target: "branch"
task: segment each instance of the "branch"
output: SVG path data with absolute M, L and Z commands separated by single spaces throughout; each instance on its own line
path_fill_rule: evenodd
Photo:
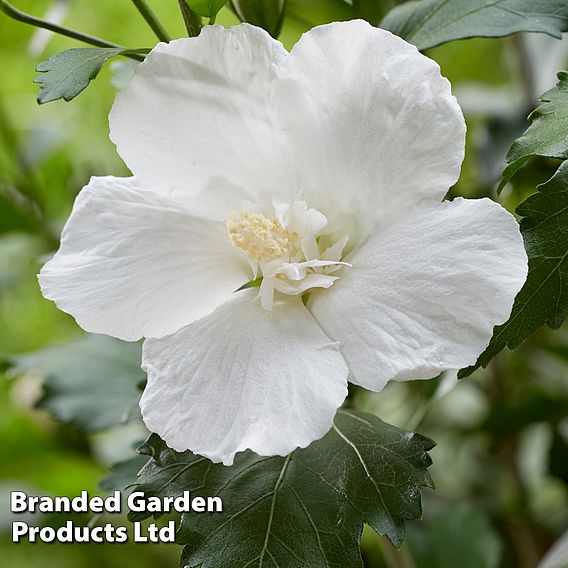
M 132 0 L 132 2 L 154 32 L 160 41 L 168 43 L 166 42 L 172 41 L 170 36 L 154 12 L 145 0 Z
M 0 0 L 0 11 L 4 12 L 9 17 L 17 21 L 37 27 L 46 29 L 58 34 L 72 38 L 94 46 L 100 47 L 123 48 L 123 46 L 104 40 L 100 38 L 69 29 L 23 12 L 17 9 L 5 0 Z M 125 56 L 141 61 L 145 58 L 137 54 L 129 54 Z

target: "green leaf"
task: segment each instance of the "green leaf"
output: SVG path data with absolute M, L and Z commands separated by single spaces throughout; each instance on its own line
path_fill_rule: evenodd
M 114 464 L 109 474 L 102 479 L 100 483 L 100 488 L 110 491 L 119 490 L 123 491 L 131 485 L 136 483 L 137 477 L 140 471 L 148 461 L 147 456 L 137 455 L 127 460 Z
M 561 33 L 568 30 L 568 2 L 564 0 L 423 0 L 404 3 L 388 13 L 379 26 L 402 37 L 423 50 L 454 40 L 476 37 L 501 37 L 517 32 L 542 32 L 557 38 L 561 38 Z
M 364 19 L 373 25 L 377 25 L 385 15 L 394 5 L 394 0 L 353 0 L 352 3 L 355 17 Z
M 139 344 L 122 342 L 105 336 L 89 335 L 77 341 L 49 347 L 35 353 L 19 356 L 12 358 L 13 370 L 17 373 L 38 372 L 46 376 L 43 386 L 44 394 L 36 406 L 46 409 L 63 422 L 70 422 L 85 431 L 95 431 L 126 422 L 134 411 L 137 411 L 137 402 L 140 394 L 138 386 L 146 379 L 140 367 L 141 349 Z
M 568 437 L 561 427 L 556 427 L 553 432 L 553 439 L 549 450 L 548 459 L 548 470 L 550 474 L 562 480 L 564 484 L 568 484 Z M 567 545 L 566 555 L 568 561 L 568 547 Z M 561 420 L 565 418 L 564 414 Z
M 517 213 L 524 217 L 521 222 L 521 228 L 529 261 L 529 271 L 527 281 L 517 296 L 509 320 L 504 324 L 496 327 L 489 346 L 481 355 L 475 365 L 460 371 L 460 378 L 469 375 L 480 366 L 486 367 L 490 360 L 506 346 L 513 350 L 545 323 L 552 329 L 557 329 L 562 325 L 568 314 L 568 161 L 564 161 L 554 176 L 547 182 L 539 186 L 539 192 L 531 196 L 517 208 Z
M 505 169 L 499 188 L 501 190 L 511 178 L 526 162 L 530 157 L 539 156 L 551 158 L 568 159 L 568 72 L 560 72 L 558 76 L 559 81 L 555 87 L 546 93 L 539 99 L 543 104 L 534 110 L 529 117 L 531 124 L 524 134 L 513 143 L 507 156 L 507 161 L 510 165 Z
M 202 27 L 202 17 L 189 7 L 186 0 L 178 0 L 178 4 L 182 15 L 188 36 L 189 37 L 196 37 L 200 34 Z
M 0 235 L 5 233 L 16 232 L 33 232 L 35 228 L 31 216 L 26 213 L 20 205 L 15 198 L 11 199 L 6 195 L 0 192 Z
M 249 452 L 238 455 L 233 466 L 227 467 L 188 452 L 176 453 L 153 433 L 140 451 L 153 457 L 141 472 L 138 489 L 148 496 L 180 496 L 185 489 L 199 496 L 221 496 L 224 512 L 207 515 L 183 514 L 176 541 L 184 546 L 181 566 L 209 568 L 232 568 L 239 566 L 294 568 L 301 566 L 316 568 L 362 567 L 359 544 L 363 521 L 398 545 L 404 540 L 404 521 L 421 517 L 420 486 L 433 486 L 427 470 L 432 461 L 426 452 L 435 445 L 431 440 L 387 424 L 370 414 L 340 410 L 329 433 L 305 449 L 296 450 L 287 457 L 261 457 Z M 151 514 L 130 512 L 130 520 L 141 520 Z
M 73 48 L 58 53 L 38 65 L 35 70 L 43 74 L 35 78 L 34 82 L 41 84 L 37 99 L 39 104 L 45 103 L 63 98 L 66 101 L 70 101 L 85 89 L 91 80 L 95 78 L 106 61 L 111 58 L 119 55 L 144 54 L 150 50 L 144 49 L 108 48 Z
M 284 18 L 286 4 L 286 0 L 233 0 L 232 5 L 236 14 L 242 22 L 246 22 L 264 29 L 272 36 L 276 39 L 280 34 Z
M 195 12 L 200 16 L 210 18 L 214 20 L 217 14 L 225 4 L 227 4 L 228 0 L 186 0 L 187 5 Z
M 288 0 L 286 10 L 286 24 L 291 23 L 300 28 L 303 33 L 315 26 L 337 21 L 345 21 L 353 18 L 353 7 L 342 0 L 310 0 L 309 9 L 306 9 L 305 0 Z

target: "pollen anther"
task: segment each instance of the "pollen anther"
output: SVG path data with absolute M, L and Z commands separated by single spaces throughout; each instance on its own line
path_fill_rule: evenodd
M 288 251 L 290 237 L 287 230 L 274 218 L 268 218 L 264 215 L 242 211 L 244 212 L 231 214 L 227 219 L 227 229 L 233 245 L 245 252 L 255 259 L 261 261 L 265 261 L 285 255 Z

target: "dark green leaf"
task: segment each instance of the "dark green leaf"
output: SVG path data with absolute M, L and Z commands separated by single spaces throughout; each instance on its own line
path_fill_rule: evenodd
M 306 9 L 305 0 L 288 0 L 286 10 L 286 22 L 290 22 L 294 24 L 304 31 L 307 31 L 315 26 L 337 21 L 345 21 L 353 18 L 353 8 L 343 0 L 310 0 L 309 10 Z
M 70 101 L 86 88 L 91 80 L 95 78 L 106 61 L 111 58 L 120 55 L 148 53 L 146 49 L 133 50 L 124 48 L 73 48 L 58 53 L 38 65 L 36 71 L 42 73 L 33 81 L 40 84 L 40 90 L 37 99 L 40 104 L 63 98 L 66 101 Z
M 233 0 L 232 5 L 236 14 L 242 22 L 246 22 L 264 29 L 276 39 L 279 35 L 282 27 L 286 5 L 286 0 Z
M 566 410 L 568 406 L 568 396 L 556 393 L 552 394 L 543 389 L 525 387 L 522 392 L 524 396 L 515 398 L 513 402 L 505 401 L 498 401 L 492 404 L 487 417 L 479 427 L 481 431 L 489 432 L 493 438 L 512 436 L 521 431 L 529 425 L 542 422 L 559 423 L 566 417 Z
M 564 0 L 419 0 L 405 3 L 390 11 L 380 24 L 381 27 L 391 31 L 417 46 L 421 51 L 454 40 L 476 37 L 501 37 L 517 32 L 540 32 L 559 38 L 563 32 L 568 30 L 568 2 Z
M 86 431 L 100 430 L 117 424 L 124 423 L 137 408 L 137 402 L 140 394 L 138 386 L 145 377 L 140 367 L 141 349 L 139 344 L 122 342 L 105 336 L 90 335 L 77 341 L 50 347 L 35 353 L 20 356 L 13 358 L 13 370 L 18 373 L 34 371 L 45 375 L 44 394 L 38 403 L 38 407 L 46 409 L 63 422 L 69 422 Z
M 187 33 L 189 37 L 197 37 L 201 31 L 202 27 L 202 17 L 189 7 L 186 0 L 178 0 L 178 4 L 183 18 Z
M 148 462 L 148 458 L 144 456 L 138 455 L 127 460 L 114 464 L 109 474 L 101 480 L 100 485 L 101 488 L 109 491 L 119 490 L 123 491 L 129 486 L 135 483 L 138 475 L 143 466 Z
M 354 12 L 354 17 L 363 19 L 369 22 L 373 25 L 378 25 L 382 18 L 394 5 L 394 0 L 353 0 L 352 4 Z
M 559 81 L 556 87 L 544 94 L 540 99 L 544 103 L 533 111 L 529 117 L 531 124 L 524 134 L 513 143 L 507 156 L 507 161 L 509 165 L 504 172 L 502 181 L 499 189 L 501 189 L 530 157 L 539 156 L 551 158 L 568 159 L 568 72 L 562 72 L 558 74 Z
M 223 500 L 224 512 L 207 515 L 183 514 L 177 541 L 185 546 L 182 556 L 182 566 L 209 568 L 262 567 L 267 566 L 325 568 L 363 567 L 358 547 L 363 521 L 398 545 L 403 541 L 405 521 L 421 517 L 420 486 L 433 486 L 426 468 L 432 463 L 426 451 L 435 446 L 431 440 L 386 424 L 373 415 L 339 410 L 333 429 L 322 439 L 285 457 L 260 457 L 250 452 L 239 454 L 232 467 L 215 464 L 190 452 L 178 453 L 168 448 L 154 433 L 140 450 L 153 458 L 141 472 L 138 489 L 148 496 L 180 496 L 185 489 L 199 496 L 220 496 Z M 131 520 L 140 520 L 150 515 L 146 513 L 130 513 Z
M 568 440 L 566 434 L 559 427 L 554 430 L 552 443 L 549 451 L 548 468 L 550 474 L 559 478 L 566 484 L 568 485 Z
M 559 328 L 568 315 L 568 161 L 564 161 L 554 176 L 547 182 L 539 187 L 539 192 L 531 196 L 517 208 L 517 213 L 525 218 L 521 220 L 521 228 L 529 260 L 529 272 L 527 280 L 516 299 L 509 320 L 504 324 L 495 328 L 493 336 L 487 348 L 481 355 L 475 365 L 460 372 L 460 377 L 467 376 L 480 366 L 486 366 L 492 358 L 506 346 L 513 350 L 545 323 L 552 329 Z
M 217 14 L 229 0 L 186 0 L 188 6 L 195 12 L 199 15 L 203 17 L 213 18 L 214 19 Z
M 0 234 L 12 232 L 33 232 L 35 228 L 30 215 L 25 210 L 21 203 L 18 203 L 15 194 L 14 198 L 10 198 L 6 195 L 0 193 Z

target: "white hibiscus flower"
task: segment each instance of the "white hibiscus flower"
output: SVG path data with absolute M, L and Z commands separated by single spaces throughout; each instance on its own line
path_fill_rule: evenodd
M 138 68 L 128 88 L 118 95 L 110 116 L 111 137 L 134 178 L 97 177 L 82 190 L 63 232 L 60 249 L 38 276 L 44 295 L 73 316 L 85 330 L 131 341 L 144 337 L 143 364 L 149 379 L 140 403 L 145 424 L 177 451 L 189 450 L 230 465 L 236 453 L 249 448 L 262 455 L 283 455 L 324 435 L 347 394 L 347 380 L 378 392 L 389 381 L 434 377 L 444 370 L 471 365 L 488 343 L 494 326 L 506 320 L 527 272 L 527 260 L 516 220 L 490 199 L 441 201 L 457 179 L 464 153 L 465 124 L 462 113 L 436 63 L 396 36 L 360 21 L 320 26 L 305 34 L 290 53 L 262 30 L 245 24 L 231 29 L 207 25 L 199 37 L 158 44 Z

